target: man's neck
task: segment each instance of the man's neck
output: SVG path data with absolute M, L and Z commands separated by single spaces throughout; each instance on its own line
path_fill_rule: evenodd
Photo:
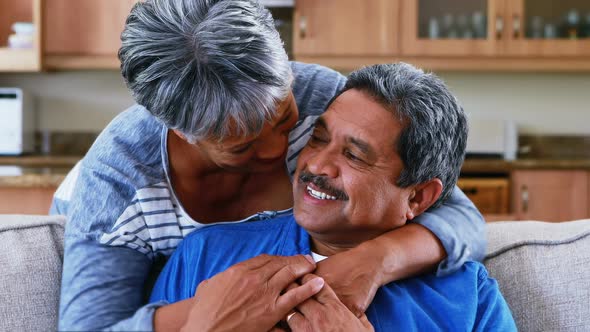
M 324 256 L 328 257 L 335 254 L 351 249 L 357 246 L 359 244 L 336 244 L 325 241 L 315 238 L 310 234 L 310 242 L 311 250 L 315 253 Z

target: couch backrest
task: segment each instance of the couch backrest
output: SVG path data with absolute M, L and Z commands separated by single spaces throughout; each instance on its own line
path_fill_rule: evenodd
M 63 237 L 65 220 L 61 217 L 33 216 L 5 216 L 0 216 L 0 331 L 53 331 L 57 329 L 57 313 L 63 257 Z
M 520 331 L 590 331 L 590 220 L 582 220 L 574 222 L 558 223 L 530 222 L 503 222 L 489 223 L 487 229 L 488 235 L 488 247 L 485 264 L 491 276 L 497 279 L 501 290 L 509 305 Z
M 513 314 L 520 331 L 590 331 L 590 220 L 556 224 L 535 222 L 497 222 L 488 224 L 488 251 L 485 263 L 492 277 L 496 278 Z M 63 236 L 65 220 L 61 217 L 31 216 L 0 216 L 0 315 L 0 331 L 51 331 L 57 328 L 59 292 L 63 257 Z

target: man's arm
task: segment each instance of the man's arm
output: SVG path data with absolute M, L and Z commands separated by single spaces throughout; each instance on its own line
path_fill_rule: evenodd
M 516 325 L 509 308 L 499 289 L 497 282 L 489 277 L 486 270 L 482 266 L 479 272 L 478 279 L 478 305 L 476 319 L 473 331 L 517 331 Z
M 485 224 L 481 215 L 470 200 L 456 187 L 448 201 L 438 208 L 424 213 L 416 218 L 414 222 L 382 235 L 375 239 L 368 241 L 353 249 L 333 256 L 319 263 L 315 273 L 323 277 L 332 287 L 339 297 L 358 316 L 367 309 L 379 287 L 390 282 L 406 278 L 429 271 L 437 270 L 439 275 L 445 275 L 454 272 L 467 260 L 481 260 L 485 252 Z

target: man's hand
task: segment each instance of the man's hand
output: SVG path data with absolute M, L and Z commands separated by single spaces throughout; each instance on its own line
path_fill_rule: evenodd
M 374 331 L 373 327 L 363 313 L 359 319 L 338 299 L 336 294 L 326 282 L 321 291 L 316 295 L 296 307 L 298 311 L 288 316 L 287 323 L 293 332 L 305 332 L 320 331 L 324 332 L 335 331 Z M 308 283 L 318 277 L 310 274 L 305 276 L 302 280 L 303 284 Z
M 262 255 L 238 264 L 210 279 L 204 281 L 198 286 L 188 318 L 182 331 L 269 331 L 282 319 L 299 304 L 320 291 L 324 284 L 322 278 L 313 278 L 299 286 L 283 291 L 293 282 L 304 275 L 313 271 L 315 267 L 312 258 L 299 255 L 288 257 Z
M 361 317 L 373 300 L 378 288 L 382 286 L 381 279 L 381 275 L 383 271 L 382 263 L 378 254 L 363 244 L 355 248 L 333 255 L 317 264 L 315 274 L 323 278 L 328 285 L 334 290 L 341 302 L 345 304 L 357 317 Z

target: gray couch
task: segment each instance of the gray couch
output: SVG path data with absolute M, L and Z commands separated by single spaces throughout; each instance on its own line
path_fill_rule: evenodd
M 520 331 L 590 331 L 590 219 L 566 223 L 556 224 L 536 222 L 499 222 L 488 224 L 488 254 L 485 263 L 491 275 L 497 279 L 510 306 Z M 4 271 L 0 281 L 0 331 L 46 331 L 55 330 L 57 325 L 57 311 L 63 251 L 63 241 L 64 219 L 59 217 L 35 216 L 0 216 L 0 265 Z

